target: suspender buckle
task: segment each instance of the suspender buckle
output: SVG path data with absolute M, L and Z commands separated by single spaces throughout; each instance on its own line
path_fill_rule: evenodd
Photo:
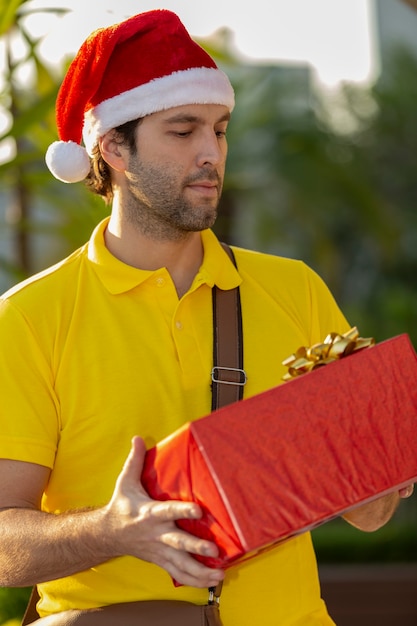
M 247 383 L 247 377 L 246 373 L 243 369 L 215 366 L 211 372 L 211 376 L 212 382 L 220 384 L 243 386 Z

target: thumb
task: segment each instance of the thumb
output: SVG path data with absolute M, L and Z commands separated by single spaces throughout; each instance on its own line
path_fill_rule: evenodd
M 134 482 L 136 486 L 140 481 L 140 477 L 142 472 L 146 451 L 145 443 L 141 437 L 137 436 L 133 437 L 130 451 L 127 457 L 120 475 L 120 480 L 124 482 Z

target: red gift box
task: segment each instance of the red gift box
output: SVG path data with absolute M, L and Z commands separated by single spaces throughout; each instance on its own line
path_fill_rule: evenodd
M 417 478 L 417 356 L 407 335 L 401 335 L 294 379 L 264 393 L 231 405 L 185 426 L 147 452 L 141 481 L 154 499 L 176 499 L 200 503 L 204 516 L 198 520 L 180 520 L 177 525 L 197 536 L 213 540 L 219 547 L 219 558 L 204 557 L 200 559 L 209 566 L 225 568 L 294 535 L 311 529 L 359 505 L 414 482 Z

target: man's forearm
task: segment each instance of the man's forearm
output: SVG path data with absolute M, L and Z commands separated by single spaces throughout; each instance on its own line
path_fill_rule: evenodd
M 67 576 L 106 561 L 113 557 L 104 533 L 100 531 L 104 523 L 105 509 L 79 511 L 60 515 L 50 514 L 30 509 L 8 509 L 0 512 L 0 586 L 9 587 L 22 587 Z

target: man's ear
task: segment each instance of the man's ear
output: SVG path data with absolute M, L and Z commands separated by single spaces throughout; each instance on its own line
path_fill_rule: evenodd
M 128 152 L 127 148 L 124 146 L 117 140 L 116 131 L 112 130 L 99 139 L 99 146 L 102 157 L 109 166 L 115 170 L 120 172 L 125 170 L 127 166 Z

